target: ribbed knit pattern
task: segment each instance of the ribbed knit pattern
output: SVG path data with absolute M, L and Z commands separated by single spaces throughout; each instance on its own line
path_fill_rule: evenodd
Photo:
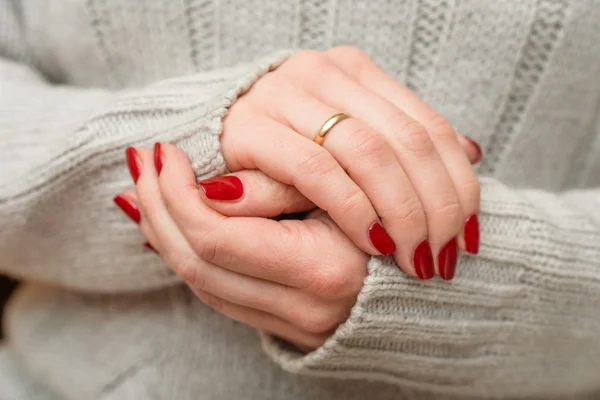
M 0 0 L 0 271 L 31 282 L 13 297 L 5 320 L 9 341 L 0 352 L 0 400 L 37 400 L 40 386 L 59 399 L 292 399 L 440 399 L 535 398 L 596 399 L 600 397 L 600 41 L 600 3 L 590 0 L 339 0 L 281 1 L 260 0 L 86 1 Z M 442 113 L 458 131 L 481 142 L 485 152 L 482 164 L 481 254 L 461 257 L 454 282 L 422 281 L 404 275 L 390 258 L 371 258 L 367 280 L 349 317 L 324 346 L 309 354 L 300 354 L 289 346 L 215 313 L 199 302 L 158 257 L 143 249 L 137 228 L 110 202 L 114 195 L 132 186 L 123 157 L 126 146 L 150 146 L 155 141 L 171 142 L 186 150 L 199 178 L 217 175 L 227 170 L 218 144 L 224 116 L 237 97 L 298 47 L 322 49 L 348 43 L 364 49 L 376 62 Z

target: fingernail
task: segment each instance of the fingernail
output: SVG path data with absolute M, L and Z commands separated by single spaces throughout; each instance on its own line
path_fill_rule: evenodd
M 154 162 L 157 173 L 160 174 L 161 171 L 163 166 L 163 155 L 161 145 L 158 141 L 154 146 Z
M 130 173 L 136 184 L 141 172 L 141 160 L 138 153 L 136 149 L 132 147 L 128 147 L 126 150 L 126 158 Z
M 128 216 L 135 222 L 139 224 L 141 219 L 141 215 L 139 209 L 135 203 L 130 199 L 122 195 L 117 195 L 113 200 L 116 205 Z
M 472 144 L 475 149 L 476 149 L 477 153 L 476 159 L 473 162 L 473 164 L 475 164 L 479 163 L 482 159 L 482 155 L 483 155 L 481 147 L 476 141 L 466 136 L 464 136 L 467 141 L 471 144 Z
M 207 198 L 212 200 L 229 201 L 236 200 L 242 197 L 244 191 L 242 182 L 237 176 L 223 176 L 198 182 Z
M 144 247 L 156 253 L 157 254 L 159 253 L 154 248 L 149 242 L 145 242 L 144 245 Z
M 453 279 L 455 272 L 458 255 L 457 245 L 456 238 L 454 238 L 446 244 L 441 250 L 438 256 L 438 263 L 440 276 L 445 280 L 449 280 Z
M 464 227 L 464 236 L 466 251 L 472 254 L 477 254 L 479 249 L 479 244 L 480 238 L 478 217 L 476 214 L 466 220 Z
M 419 278 L 423 280 L 427 280 L 432 278 L 435 273 L 434 266 L 434 262 L 432 252 L 429 244 L 427 240 L 423 240 L 415 249 L 413 257 L 413 261 L 415 268 L 416 273 Z
M 382 255 L 387 256 L 392 254 L 396 250 L 396 246 L 392 238 L 388 234 L 385 230 L 380 223 L 376 222 L 370 226 L 368 233 L 369 238 L 372 244 Z

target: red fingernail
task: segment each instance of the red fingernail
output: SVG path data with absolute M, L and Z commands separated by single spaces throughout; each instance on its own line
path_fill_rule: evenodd
M 163 166 L 163 155 L 161 147 L 161 145 L 158 141 L 154 146 L 154 162 L 157 173 L 160 174 L 161 171 Z
M 128 147 L 126 150 L 126 158 L 130 173 L 136 184 L 141 172 L 141 160 L 138 153 L 136 149 L 132 147 Z
M 144 247 L 156 253 L 157 255 L 158 253 L 154 247 L 148 242 L 145 242 L 144 245 Z
M 468 218 L 464 226 L 464 236 L 466 251 L 472 254 L 477 254 L 479 250 L 479 244 L 480 238 L 478 217 L 476 214 Z
M 474 140 L 468 137 L 464 136 L 467 141 L 473 145 L 477 151 L 477 155 L 476 159 L 471 163 L 475 164 L 478 164 L 482 159 L 482 150 L 480 145 Z
M 244 191 L 242 182 L 237 176 L 222 176 L 216 178 L 200 181 L 199 184 L 203 190 L 207 198 L 212 200 L 229 201 L 236 200 L 242 197 Z
M 382 255 L 387 256 L 392 254 L 396 250 L 396 246 L 392 238 L 388 234 L 385 230 L 380 223 L 376 222 L 370 226 L 368 233 L 369 238 L 372 244 Z
M 432 278 L 435 273 L 434 266 L 434 262 L 432 252 L 429 244 L 427 240 L 423 240 L 415 249 L 413 257 L 413 261 L 415 268 L 416 273 L 419 278 L 423 280 L 427 280 Z
M 438 256 L 438 263 L 440 276 L 445 280 L 449 280 L 453 279 L 455 272 L 458 255 L 457 245 L 456 238 L 454 238 L 446 244 L 441 250 Z
M 135 203 L 130 199 L 122 195 L 117 195 L 113 200 L 118 207 L 135 222 L 139 224 L 141 219 L 141 215 L 139 209 Z

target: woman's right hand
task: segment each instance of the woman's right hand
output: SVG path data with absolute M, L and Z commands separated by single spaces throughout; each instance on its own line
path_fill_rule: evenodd
M 471 253 L 477 253 L 479 238 L 477 216 L 479 209 L 479 182 L 459 141 L 466 139 L 459 137 L 445 120 L 409 90 L 379 69 L 366 55 L 354 48 L 342 47 L 325 52 L 303 51 L 290 58 L 278 68 L 262 77 L 249 91 L 234 103 L 224 122 L 222 149 L 229 171 L 257 169 L 276 180 L 296 188 L 317 206 L 325 211 L 360 249 L 371 255 L 392 254 L 405 272 L 427 280 L 434 275 L 434 267 L 444 280 L 453 278 L 457 255 L 457 244 Z M 322 147 L 312 141 L 316 131 L 330 117 L 340 111 L 354 116 L 337 124 L 328 135 Z

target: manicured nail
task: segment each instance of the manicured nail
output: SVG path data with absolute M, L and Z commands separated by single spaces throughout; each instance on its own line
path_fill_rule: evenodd
M 456 238 L 454 238 L 450 241 L 443 247 L 438 255 L 438 263 L 440 276 L 444 279 L 449 280 L 453 279 L 455 272 L 458 255 L 457 245 Z
M 434 266 L 434 262 L 432 252 L 429 244 L 427 240 L 424 240 L 417 246 L 414 252 L 413 258 L 413 262 L 415 269 L 416 274 L 420 279 L 425 280 L 431 279 L 435 273 Z
M 396 246 L 392 238 L 388 234 L 385 230 L 380 223 L 376 222 L 370 226 L 368 233 L 369 238 L 372 244 L 382 255 L 387 256 L 392 254 L 396 250 Z
M 482 155 L 483 155 L 481 147 L 476 141 L 466 136 L 464 136 L 465 139 L 471 144 L 472 144 L 475 149 L 476 149 L 477 153 L 476 159 L 473 162 L 473 164 L 478 164 L 482 159 Z
M 242 197 L 244 190 L 241 180 L 235 176 L 223 176 L 198 182 L 207 198 L 213 200 L 228 201 L 237 200 Z
M 144 245 L 144 247 L 156 253 L 157 254 L 159 253 L 154 248 L 149 242 L 145 242 Z
M 160 174 L 161 171 L 163 166 L 163 155 L 161 147 L 161 145 L 158 141 L 154 146 L 154 162 L 157 173 Z
M 128 147 L 126 150 L 126 158 L 130 173 L 136 184 L 141 172 L 141 160 L 138 153 L 136 149 L 132 147 Z
M 466 220 L 464 227 L 464 236 L 466 251 L 472 254 L 477 254 L 479 250 L 479 244 L 480 238 L 478 217 L 476 214 Z
M 141 215 L 138 207 L 132 200 L 125 196 L 121 195 L 117 195 L 113 200 L 116 205 L 128 216 L 135 222 L 139 224 L 141 219 Z

